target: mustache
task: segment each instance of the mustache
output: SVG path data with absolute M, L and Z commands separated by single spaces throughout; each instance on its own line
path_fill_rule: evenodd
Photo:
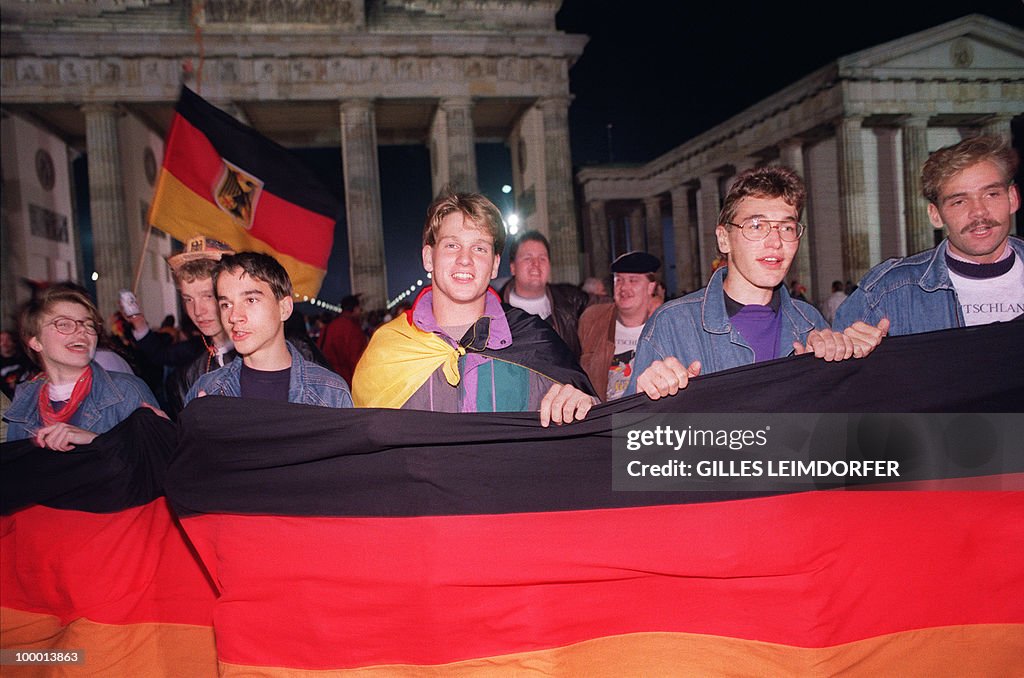
M 960 232 L 962 234 L 968 233 L 982 226 L 990 228 L 999 228 L 999 222 L 992 219 L 979 219 L 963 227 Z

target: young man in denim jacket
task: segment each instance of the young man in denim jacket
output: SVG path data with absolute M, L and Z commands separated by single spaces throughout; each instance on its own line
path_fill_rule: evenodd
M 193 385 L 186 397 L 186 404 L 196 397 L 218 395 L 284 401 L 326 407 L 353 407 L 349 387 L 340 376 L 303 358 L 285 339 L 284 324 L 293 311 L 292 288 L 290 278 L 282 266 L 271 256 L 252 252 L 244 252 L 223 257 L 212 272 L 223 326 L 227 330 L 239 356 L 227 366 L 201 376 Z
M 642 391 L 654 400 L 685 388 L 690 377 L 790 355 L 808 353 L 829 361 L 865 356 L 879 344 L 889 325 L 886 320 L 873 327 L 859 321 L 843 333 L 832 331 L 818 311 L 810 304 L 791 298 L 784 283 L 805 228 L 799 220 L 806 196 L 803 182 L 793 170 L 778 165 L 751 169 L 738 175 L 725 199 L 716 232 L 719 249 L 727 256 L 727 264 L 713 274 L 707 287 L 661 306 L 647 322 L 638 342 L 630 392 Z
M 928 214 L 934 228 L 945 228 L 947 237 L 937 247 L 906 257 L 887 260 L 867 272 L 856 291 L 837 310 L 835 324 L 841 330 L 859 320 L 871 323 L 887 318 L 891 323 L 891 334 L 900 335 L 1011 320 L 1024 312 L 1024 241 L 1009 235 L 1021 199 L 1013 180 L 1018 162 L 1016 152 L 1002 139 L 992 136 L 977 136 L 938 150 L 926 161 L 922 173 L 922 192 L 928 203 Z

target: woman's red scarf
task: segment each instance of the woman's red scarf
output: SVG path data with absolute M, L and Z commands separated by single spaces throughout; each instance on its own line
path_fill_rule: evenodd
M 93 379 L 93 372 L 91 365 L 86 367 L 76 382 L 70 398 L 64 407 L 56 412 L 49 397 L 49 383 L 45 383 L 39 391 L 38 407 L 44 427 L 55 424 L 69 421 L 91 390 Z

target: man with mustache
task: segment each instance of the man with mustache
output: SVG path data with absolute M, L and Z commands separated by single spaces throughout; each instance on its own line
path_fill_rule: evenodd
M 839 331 L 859 320 L 872 323 L 888 317 L 891 334 L 901 335 L 1010 320 L 1024 313 L 1024 240 L 1010 236 L 1012 217 L 1019 207 L 1020 195 L 1013 180 L 1018 164 L 1017 153 L 1000 137 L 982 135 L 967 139 L 932 153 L 922 169 L 922 192 L 928 203 L 928 215 L 935 229 L 946 228 L 946 238 L 937 247 L 907 257 L 891 259 L 876 266 L 865 275 L 856 291 L 839 307 L 834 326 Z

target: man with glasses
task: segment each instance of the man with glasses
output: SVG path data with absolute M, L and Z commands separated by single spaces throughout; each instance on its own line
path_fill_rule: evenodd
M 970 138 L 932 153 L 922 169 L 922 193 L 928 201 L 928 215 L 935 229 L 945 228 L 947 237 L 937 247 L 903 258 L 886 260 L 867 273 L 857 289 L 836 311 L 836 328 L 844 328 L 858 320 L 874 322 L 886 317 L 892 324 L 892 334 L 901 335 L 1013 320 L 1024 312 L 1024 241 L 1009 235 L 1021 199 L 1013 180 L 1019 162 L 1015 150 L 999 137 L 982 135 Z
M 673 394 L 686 386 L 690 377 L 805 352 L 828 361 L 865 357 L 878 345 L 888 329 L 888 321 L 883 320 L 873 327 L 862 322 L 855 323 L 843 333 L 832 331 L 819 312 L 809 304 L 791 298 L 784 283 L 806 228 L 799 220 L 807 194 L 803 182 L 793 170 L 779 165 L 751 169 L 738 175 L 724 201 L 716 232 L 718 247 L 727 258 L 727 264 L 715 271 L 705 288 L 663 305 L 648 320 L 638 342 L 630 392 L 642 391 L 653 399 Z

